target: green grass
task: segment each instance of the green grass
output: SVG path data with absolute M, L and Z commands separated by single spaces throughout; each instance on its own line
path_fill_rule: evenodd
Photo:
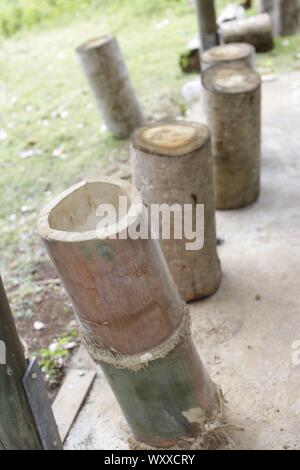
M 0 269 L 10 273 L 20 273 L 19 265 L 27 266 L 41 255 L 37 248 L 40 244 L 35 227 L 38 211 L 51 197 L 82 178 L 103 173 L 120 173 L 129 171 L 127 142 L 116 141 L 109 133 L 101 131 L 102 120 L 97 111 L 74 53 L 74 48 L 88 38 L 112 31 L 117 35 L 146 116 L 159 117 L 169 114 L 179 114 L 182 107 L 180 96 L 181 85 L 193 77 L 183 75 L 178 66 L 179 53 L 197 32 L 195 14 L 187 0 L 96 0 L 90 1 L 36 0 L 0 1 L 0 6 L 6 5 L 6 16 L 12 23 L 12 10 L 23 5 L 22 21 L 10 27 L 9 33 L 14 35 L 2 41 L 0 56 L 1 88 L 5 88 L 6 102 L 1 104 L 0 127 L 8 136 L 0 142 L 0 191 L 2 203 L 0 207 L 0 248 L 1 252 Z M 286 48 L 279 39 L 275 50 L 258 58 L 259 65 L 274 70 L 291 70 L 297 65 L 294 56 L 300 49 L 300 37 L 293 37 Z M 34 151 L 35 155 L 25 159 L 20 156 L 29 151 Z M 68 158 L 64 160 L 57 156 L 58 150 Z M 170 22 L 161 28 L 161 21 L 166 19 Z M 229 2 L 218 0 L 218 7 Z M 27 275 L 24 267 L 22 275 Z M 83 8 L 78 10 L 79 2 Z M 49 8 L 44 10 L 46 2 Z

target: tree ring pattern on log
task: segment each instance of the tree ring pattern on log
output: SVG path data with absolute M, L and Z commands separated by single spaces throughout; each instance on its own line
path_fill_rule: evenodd
M 246 65 L 254 69 L 255 67 L 255 49 L 252 45 L 245 43 L 231 43 L 214 47 L 204 52 L 201 58 L 201 64 L 203 72 L 209 68 L 219 64 L 226 65 L 232 65 L 234 66 L 239 65 L 241 66 Z
M 259 75 L 248 67 L 228 66 L 219 66 L 217 65 L 206 71 L 203 76 L 203 86 L 208 90 L 216 93 L 233 94 L 248 93 L 253 91 L 260 86 L 261 80 Z
M 136 354 L 123 354 L 96 343 L 92 336 L 88 335 L 80 329 L 80 334 L 83 345 L 87 350 L 93 360 L 97 363 L 105 363 L 119 369 L 126 369 L 136 371 L 146 368 L 149 362 L 166 357 L 172 350 L 182 342 L 182 340 L 191 334 L 191 320 L 189 311 L 184 302 L 182 304 L 183 315 L 181 323 L 174 333 L 165 341 L 161 344 L 149 350 Z
M 165 121 L 162 123 L 154 123 L 141 128 L 135 131 L 132 136 L 132 143 L 134 148 L 145 152 L 146 153 L 164 156 L 185 156 L 193 152 L 202 148 L 208 141 L 211 136 L 207 127 L 198 123 L 188 122 Z

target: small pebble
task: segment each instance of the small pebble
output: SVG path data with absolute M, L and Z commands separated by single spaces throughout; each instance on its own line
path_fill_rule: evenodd
M 35 321 L 33 325 L 34 330 L 39 331 L 43 330 L 47 327 L 46 326 L 43 322 L 37 321 Z

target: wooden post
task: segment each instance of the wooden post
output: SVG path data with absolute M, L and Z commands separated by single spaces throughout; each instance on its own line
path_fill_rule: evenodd
M 30 408 L 26 396 L 22 381 L 27 368 L 27 364 L 22 347 L 4 289 L 1 277 L 0 278 L 0 335 L 2 358 L 0 362 L 0 450 L 35 450 L 42 449 L 41 443 L 35 422 Z
M 190 337 L 189 317 L 181 301 L 156 239 L 136 237 L 135 229 L 142 226 L 147 220 L 140 195 L 130 183 L 110 177 L 80 183 L 61 194 L 43 210 L 39 218 L 39 232 L 61 279 L 73 303 L 74 311 L 79 322 L 83 342 L 95 362 L 100 364 L 121 406 L 136 439 L 140 442 L 161 447 L 172 445 L 188 437 L 196 437 L 202 431 L 206 421 L 212 420 L 219 412 L 219 401 L 216 388 L 204 370 Z M 104 223 L 102 203 L 109 204 L 118 211 L 117 225 L 109 224 L 109 229 L 99 227 L 99 222 Z M 190 418 L 193 409 L 198 410 L 198 418 Z M 125 200 L 128 205 L 126 210 L 120 209 Z
M 300 0 L 259 0 L 259 8 L 261 12 L 267 12 L 271 15 L 273 23 L 274 35 L 290 35 L 298 33 L 300 30 Z
M 266 13 L 238 20 L 222 23 L 221 28 L 221 36 L 224 43 L 247 43 L 253 45 L 257 52 L 267 52 L 273 49 L 274 45 L 273 36 L 272 23 L 270 15 Z
M 201 46 L 202 52 L 212 47 L 219 45 L 219 38 L 217 28 L 215 7 L 214 0 L 195 0 L 197 12 L 198 23 L 199 27 L 200 39 L 202 47 Z
M 261 80 L 259 75 L 249 68 L 216 66 L 207 70 L 203 76 L 204 102 L 208 123 L 212 133 L 212 145 L 214 161 L 214 184 L 216 205 L 217 209 L 235 209 L 246 206 L 256 201 L 259 195 L 260 187 L 260 155 L 261 133 Z
M 181 239 L 175 239 L 174 230 L 169 238 L 164 239 L 162 235 L 163 225 L 162 220 L 158 229 L 161 247 L 176 285 L 183 300 L 190 301 L 207 297 L 215 293 L 219 286 L 221 277 L 221 271 L 220 264 L 216 249 L 216 238 L 215 215 L 213 193 L 212 166 L 210 132 L 206 126 L 199 124 L 175 121 L 155 123 L 134 132 L 131 139 L 131 150 L 133 182 L 141 193 L 144 204 L 150 209 L 153 204 L 159 205 L 166 204 L 171 208 L 174 204 L 178 204 L 183 215 L 185 204 L 192 205 L 193 215 L 193 226 L 196 227 L 196 204 L 204 204 L 204 245 L 195 250 L 187 250 L 188 239 L 183 235 Z M 202 228 L 202 224 L 197 229 L 199 233 Z
M 283 35 L 289 35 L 296 34 L 300 32 L 300 0 L 281 0 L 281 13 L 280 17 L 281 33 Z
M 108 128 L 117 138 L 127 138 L 134 129 L 141 126 L 145 121 L 133 88 L 129 74 L 116 38 L 111 36 L 103 36 L 89 41 L 80 46 L 76 50 L 80 63 L 96 99 L 97 104 L 102 114 Z
M 233 43 L 217 46 L 208 50 L 202 55 L 201 62 L 201 66 L 202 72 L 213 66 L 218 65 L 240 65 L 238 64 L 245 65 L 255 70 L 255 49 L 252 45 L 244 43 Z

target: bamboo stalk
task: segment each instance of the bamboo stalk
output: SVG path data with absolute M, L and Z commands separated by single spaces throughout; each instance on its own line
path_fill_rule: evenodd
M 13 318 L 8 302 L 1 277 L 0 278 L 0 339 L 5 355 L 5 364 L 0 364 L 0 449 L 5 450 L 34 450 L 43 449 L 34 419 L 28 403 L 22 381 L 27 368 L 27 364 L 21 343 L 17 333 Z
M 139 441 L 160 447 L 175 443 L 183 437 L 195 435 L 200 425 L 184 418 L 184 412 L 188 413 L 191 407 L 202 410 L 202 419 L 212 419 L 219 411 L 219 402 L 216 388 L 204 370 L 190 339 L 189 318 L 181 301 L 156 239 L 132 239 L 132 228 L 142 225 L 146 216 L 140 195 L 131 184 L 108 177 L 80 183 L 61 194 L 44 209 L 39 218 L 39 232 L 61 279 L 73 303 L 74 311 L 79 322 L 83 342 L 95 362 L 100 364 L 120 404 L 135 437 Z M 118 221 L 123 225 L 113 227 L 111 233 L 99 225 L 99 205 L 110 203 L 119 210 L 119 196 L 124 196 L 129 203 L 124 218 L 119 211 Z M 154 423 L 159 416 L 159 429 Z
M 216 208 L 225 210 L 244 207 L 258 200 L 260 190 L 261 114 L 261 80 L 259 75 L 249 68 L 216 66 L 207 70 L 203 76 L 204 102 L 208 123 L 212 133 L 212 149 L 214 160 L 214 183 Z
M 216 248 L 216 237 L 215 214 L 213 191 L 212 162 L 210 132 L 206 126 L 189 122 L 167 121 L 149 125 L 134 132 L 131 139 L 131 151 L 133 182 L 141 193 L 144 204 L 149 208 L 154 205 L 167 205 L 171 208 L 179 204 L 183 215 L 186 204 L 192 206 L 193 225 L 200 236 L 204 223 L 203 244 L 194 250 L 187 250 L 188 239 L 184 232 L 181 238 L 175 239 L 176 221 L 173 222 L 173 232 L 169 238 L 163 238 L 164 221 L 161 220 L 158 229 L 160 244 L 172 275 L 181 296 L 186 302 L 206 297 L 215 293 L 220 284 L 221 276 L 221 270 Z M 196 219 L 196 206 L 204 204 L 204 219 L 198 227 Z
M 96 102 L 109 130 L 118 138 L 127 138 L 134 129 L 144 124 L 144 118 L 134 91 L 128 71 L 116 38 L 111 36 L 103 36 L 92 40 L 83 44 L 76 49 L 77 56 L 95 97 Z

